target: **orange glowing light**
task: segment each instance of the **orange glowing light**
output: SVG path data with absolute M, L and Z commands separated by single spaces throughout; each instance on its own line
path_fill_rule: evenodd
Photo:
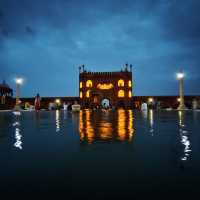
M 121 109 L 119 109 L 118 112 L 118 138 L 120 141 L 124 141 L 126 137 L 126 127 L 125 129 L 126 125 L 126 119 L 125 110 Z
M 132 85 L 132 83 L 129 79 L 128 84 L 128 86 L 131 87 Z
M 130 99 L 132 97 L 132 93 L 133 92 L 129 91 L 128 96 Z
M 81 109 L 79 116 L 79 128 L 80 140 L 83 141 L 87 141 L 88 144 L 91 144 L 93 142 L 94 138 L 95 134 L 94 136 L 94 129 L 92 125 L 91 115 L 91 111 L 89 110 L 82 111 Z
M 92 85 L 93 85 L 91 80 L 87 80 L 86 85 L 86 87 L 92 87 Z
M 118 96 L 119 98 L 123 98 L 124 96 L 124 90 L 119 90 L 118 92 Z
M 106 122 L 101 122 L 100 124 L 99 131 L 99 135 L 102 140 L 108 140 L 112 138 L 113 137 L 112 133 L 113 131 L 112 127 L 112 123 Z
M 79 127 L 80 139 L 81 141 L 84 140 L 84 130 L 83 117 L 83 112 L 84 111 L 80 110 L 79 117 Z
M 129 116 L 128 125 L 128 133 L 129 141 L 131 141 L 133 137 L 134 132 L 133 123 L 133 111 L 131 110 L 128 111 Z
M 103 83 L 105 84 L 100 84 L 100 82 L 97 86 L 98 89 L 105 90 L 112 89 L 114 87 L 112 83 L 107 84 Z
M 86 111 L 86 137 L 87 139 L 89 144 L 91 144 L 93 142 L 94 138 L 94 129 L 92 125 L 91 116 L 91 111 L 87 110 Z
M 118 86 L 120 87 L 124 87 L 124 80 L 120 79 L 118 82 Z
M 89 89 L 86 93 L 86 97 L 89 98 L 90 96 L 90 91 Z
M 83 98 L 83 94 L 84 93 L 80 92 L 80 98 Z
M 83 86 L 82 82 L 80 82 L 80 88 L 84 87 Z

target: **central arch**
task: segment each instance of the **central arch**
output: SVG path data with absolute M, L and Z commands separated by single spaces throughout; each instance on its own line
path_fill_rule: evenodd
M 107 108 L 110 107 L 110 100 L 106 98 L 104 98 L 103 100 L 102 98 L 101 105 L 103 108 Z

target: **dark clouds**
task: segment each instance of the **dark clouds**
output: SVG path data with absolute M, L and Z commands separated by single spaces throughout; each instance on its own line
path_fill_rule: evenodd
M 0 78 L 8 78 L 22 74 L 27 80 L 23 88 L 23 92 L 25 96 L 33 95 L 38 91 L 43 95 L 78 95 L 78 65 L 84 63 L 92 70 L 119 70 L 124 62 L 132 63 L 134 67 L 135 91 L 135 95 L 177 94 L 177 84 L 173 74 L 182 67 L 187 73 L 186 85 L 187 83 L 187 93 L 199 93 L 200 89 L 197 86 L 200 79 L 200 63 L 199 54 L 200 26 L 199 13 L 200 5 L 199 1 L 175 0 L 151 0 L 147 1 L 135 0 L 114 0 L 110 1 L 104 0 L 79 0 L 74 1 L 62 0 L 34 0 L 0 0 L 0 67 L 1 71 Z

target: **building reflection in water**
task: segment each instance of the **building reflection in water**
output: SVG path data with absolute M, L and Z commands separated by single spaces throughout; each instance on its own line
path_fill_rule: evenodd
M 121 141 L 125 140 L 126 136 L 126 120 L 127 120 L 125 116 L 126 116 L 125 114 L 125 110 L 121 109 L 120 109 L 116 112 L 118 112 L 118 117 L 117 121 L 118 125 L 117 123 L 118 132 L 117 130 L 118 135 L 118 139 Z
M 178 111 L 179 121 L 179 130 L 181 139 L 181 143 L 184 147 L 183 154 L 181 156 L 181 160 L 183 161 L 187 161 L 189 158 L 192 150 L 191 148 L 191 144 L 189 138 L 189 134 L 187 130 L 186 131 L 185 120 L 185 112 L 183 111 Z
M 132 141 L 133 136 L 134 132 L 133 123 L 133 111 L 131 110 L 126 110 L 120 109 L 115 112 L 111 111 L 103 112 L 99 111 L 83 110 L 80 111 L 79 122 L 79 128 L 80 138 L 81 142 L 85 142 L 89 144 L 90 144 L 96 141 Z
M 56 126 L 56 132 L 59 132 L 60 130 L 60 111 L 58 110 L 57 109 L 55 114 Z
M 83 111 L 82 109 L 80 112 L 79 121 L 80 119 L 79 123 L 79 127 L 80 139 L 82 141 L 87 140 L 89 144 L 93 142 L 94 138 L 94 129 L 92 125 L 91 118 L 92 111 L 88 110 Z
M 99 124 L 99 128 L 98 126 L 99 132 L 98 130 L 99 134 L 99 135 L 102 140 L 111 139 L 112 137 L 112 133 L 113 129 L 112 127 L 112 123 L 104 121 L 101 121 Z
M 128 136 L 130 138 L 128 138 L 130 142 L 133 138 L 134 129 L 133 124 L 133 111 L 132 110 L 128 110 L 128 116 L 129 114 L 128 123 Z
M 18 111 L 12 113 L 15 115 L 15 123 L 14 121 L 13 126 L 15 129 L 15 140 L 14 147 L 18 148 L 18 149 L 22 150 L 22 136 L 20 126 L 20 118 L 21 112 L 16 112 Z
M 154 112 L 151 108 L 149 111 L 149 120 L 150 128 L 150 132 L 153 137 L 154 133 Z

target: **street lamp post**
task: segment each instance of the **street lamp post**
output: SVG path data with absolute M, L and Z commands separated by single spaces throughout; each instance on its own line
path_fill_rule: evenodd
M 23 83 L 23 79 L 21 78 L 17 78 L 15 79 L 16 85 L 16 103 L 15 108 L 19 109 L 20 99 L 20 85 L 24 84 Z
M 180 104 L 179 105 L 178 110 L 185 110 L 186 108 L 184 101 L 184 74 L 183 72 L 179 72 L 178 74 L 177 72 L 177 78 L 179 81 L 179 97 L 180 95 L 179 100 Z

